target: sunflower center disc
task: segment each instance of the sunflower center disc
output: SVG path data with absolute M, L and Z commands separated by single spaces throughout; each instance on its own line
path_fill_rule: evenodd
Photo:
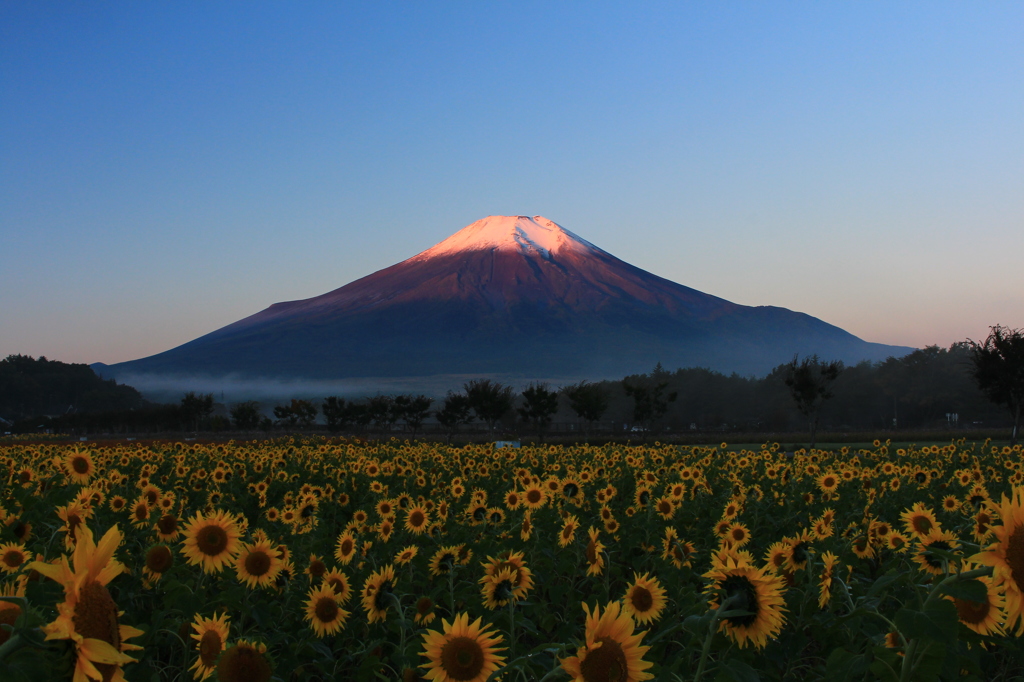
M 119 651 L 121 643 L 117 615 L 117 607 L 106 587 L 98 582 L 92 581 L 80 587 L 79 599 L 74 610 L 73 621 L 76 631 L 84 638 L 98 639 L 109 644 Z M 95 667 L 102 673 L 104 682 L 112 678 L 117 666 L 112 664 L 94 663 Z
M 21 565 L 24 558 L 20 551 L 12 550 L 4 554 L 2 561 L 7 566 L 13 569 Z
M 258 577 L 264 575 L 269 571 L 271 564 L 271 559 L 264 551 L 252 551 L 246 558 L 244 564 L 246 570 L 250 575 Z
M 75 472 L 79 474 L 86 474 L 89 470 L 89 466 L 88 461 L 84 458 L 79 457 L 73 459 L 72 466 Z
M 172 564 L 173 557 L 170 551 L 166 546 L 160 545 L 152 548 L 147 552 L 146 559 L 146 565 L 149 570 L 155 573 L 161 574 L 167 571 Z
M 635 586 L 630 596 L 631 604 L 636 611 L 641 614 L 646 613 L 653 605 L 653 597 L 650 591 L 640 585 Z
M 954 598 L 954 602 L 957 610 L 958 615 L 961 621 L 976 625 L 982 623 L 986 618 L 990 610 L 990 605 L 988 601 L 982 602 L 978 602 Z
M 227 533 L 221 528 L 217 526 L 206 526 L 197 533 L 197 545 L 200 551 L 210 556 L 215 556 L 225 551 L 227 547 L 228 541 Z
M 737 600 L 732 609 L 751 612 L 752 615 L 728 617 L 727 621 L 735 626 L 748 626 L 756 622 L 758 607 L 758 600 L 756 588 L 746 577 L 733 575 L 727 578 L 723 585 L 727 598 L 732 598 L 742 594 L 742 599 Z
M 199 644 L 199 652 L 203 665 L 209 668 L 213 667 L 216 662 L 216 660 L 222 649 L 222 642 L 220 636 L 217 632 L 208 629 L 203 635 Z
M 176 517 L 169 515 L 163 515 L 157 523 L 158 528 L 163 534 L 168 535 L 176 531 L 177 529 L 177 521 Z
M 472 680 L 478 676 L 484 665 L 484 653 L 480 645 L 475 639 L 463 636 L 453 638 L 444 645 L 441 651 L 441 661 L 445 672 L 449 678 L 456 680 Z
M 323 623 L 332 623 L 337 616 L 339 610 L 336 600 L 322 596 L 317 602 L 315 606 L 315 614 L 318 620 Z
M 620 643 L 610 637 L 601 637 L 596 639 L 596 643 L 601 643 L 600 647 L 588 650 L 585 658 L 580 664 L 580 669 L 585 682 L 624 682 L 628 675 L 628 661 Z

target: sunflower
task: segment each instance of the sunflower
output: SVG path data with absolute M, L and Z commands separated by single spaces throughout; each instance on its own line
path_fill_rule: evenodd
M 483 576 L 480 580 L 481 586 L 481 594 L 485 608 L 495 610 L 517 601 L 514 590 L 517 572 L 512 568 L 506 567 L 496 573 Z
M 386 620 L 387 611 L 390 606 L 388 597 L 394 588 L 396 580 L 394 569 L 391 565 L 386 565 L 366 578 L 362 590 L 361 602 L 370 623 Z
M 834 570 L 840 559 L 831 552 L 825 552 L 822 556 L 823 567 L 819 587 L 820 592 L 819 599 L 819 608 L 823 608 L 829 603 L 831 596 L 831 587 Z
M 923 502 L 916 502 L 912 508 L 906 510 L 901 514 L 907 535 L 912 535 L 922 541 L 928 537 L 932 530 L 940 527 L 933 512 L 926 507 Z
M 642 576 L 634 572 L 634 579 L 623 598 L 623 606 L 622 611 L 633 618 L 639 624 L 653 623 L 659 619 L 666 603 L 665 592 L 656 578 L 652 578 L 646 573 Z
M 0 569 L 9 574 L 15 573 L 19 571 L 28 559 L 24 546 L 16 543 L 7 543 L 0 546 Z
M 461 546 L 454 545 L 443 547 L 435 552 L 429 563 L 429 567 L 431 575 L 437 577 L 450 573 L 459 562 L 459 553 Z
M 156 535 L 159 540 L 169 542 L 175 541 L 179 537 L 180 533 L 178 526 L 178 519 L 174 514 L 168 513 L 164 513 L 156 523 Z
M 173 565 L 173 554 L 168 546 L 161 544 L 157 544 L 149 548 L 146 553 L 144 565 L 142 570 L 143 574 L 150 584 L 157 582 Z
M 252 544 L 242 543 L 241 548 L 234 562 L 237 578 L 251 589 L 268 586 L 275 582 L 284 565 L 279 552 L 268 539 L 260 539 Z
M 396 564 L 403 565 L 408 564 L 418 553 L 418 547 L 415 545 L 410 545 L 403 549 L 395 556 L 394 561 Z
M 802 531 L 796 537 L 782 539 L 789 545 L 786 555 L 785 568 L 788 572 L 793 572 L 805 568 L 809 559 L 809 550 L 812 537 L 807 531 Z
M 426 509 L 421 505 L 416 504 L 410 507 L 407 511 L 404 528 L 410 532 L 416 534 L 422 534 L 429 524 L 429 515 Z
M 774 573 L 779 574 L 783 573 L 785 569 L 786 558 L 790 548 L 789 543 L 778 541 L 770 545 L 765 556 L 766 568 Z
M 437 682 L 484 682 L 499 669 L 505 658 L 496 654 L 505 649 L 499 646 L 503 640 L 502 636 L 489 629 L 490 625 L 482 626 L 482 617 L 470 624 L 468 613 L 456 614 L 452 622 L 442 620 L 443 632 L 429 630 L 424 634 L 423 651 L 419 654 L 427 658 L 425 679 Z
M 133 504 L 131 508 L 131 522 L 134 527 L 139 528 L 144 528 L 149 525 L 150 511 L 150 507 L 146 502 L 145 498 L 139 497 Z
M 272 674 L 272 669 L 270 663 L 265 656 L 267 648 L 264 644 L 252 642 L 245 640 L 239 640 L 222 654 L 217 665 L 217 675 L 219 680 L 223 682 L 270 682 Z
M 996 539 L 985 551 L 970 557 L 970 561 L 994 567 L 993 579 L 1003 587 L 1006 600 L 1006 629 L 1013 633 L 1016 623 L 1016 635 L 1024 634 L 1024 487 L 1015 487 L 1011 499 L 1003 495 L 1001 503 L 994 506 L 1000 517 L 1003 525 L 991 527 Z
M 419 625 L 426 625 L 432 622 L 436 617 L 434 610 L 434 602 L 429 596 L 423 596 L 416 601 L 415 606 L 414 622 Z
M 21 606 L 17 603 L 6 601 L 0 601 L 0 625 L 9 625 L 13 627 L 22 613 Z M 0 586 L 0 597 L 25 597 L 25 581 L 20 581 L 16 584 L 9 584 L 4 586 Z M 1 627 L 0 628 L 0 645 L 2 645 L 9 639 L 11 632 Z
M 62 584 L 65 590 L 65 601 L 58 605 L 58 617 L 43 628 L 47 640 L 60 639 L 72 640 L 76 650 L 74 682 L 84 682 L 88 679 L 101 679 L 105 682 L 121 682 L 125 680 L 120 665 L 135 661 L 122 652 L 140 647 L 128 644 L 124 640 L 142 635 L 143 631 L 118 623 L 118 608 L 106 585 L 126 569 L 112 556 L 123 538 L 116 525 L 108 530 L 97 545 L 91 530 L 83 525 L 77 530 L 77 542 L 72 559 L 74 571 L 65 555 L 57 565 L 37 561 L 30 563 L 29 567 Z
M 232 563 L 241 548 L 239 538 L 241 534 L 234 517 L 221 510 L 207 516 L 198 512 L 184 529 L 185 537 L 181 551 L 186 557 L 189 565 L 201 565 L 205 573 L 213 574 L 218 573 L 227 565 Z
M 56 511 L 59 517 L 65 524 L 59 529 L 66 533 L 64 540 L 66 548 L 70 550 L 74 549 L 76 540 L 76 532 L 92 515 L 92 510 L 86 506 L 77 501 L 73 501 L 64 506 L 57 507 Z M 26 542 L 28 538 L 26 534 L 26 537 L 21 538 L 22 542 Z M 32 528 L 29 524 L 28 529 Z
M 988 576 L 983 576 L 977 580 L 986 587 L 986 601 L 978 602 L 962 599 L 947 595 L 946 599 L 953 601 L 956 608 L 960 622 L 973 631 L 984 636 L 1003 636 L 1004 609 L 1006 601 L 995 580 Z
M 547 500 L 547 495 L 541 486 L 537 485 L 531 485 L 525 489 L 522 497 L 523 503 L 529 510 L 537 510 L 544 506 Z
M 565 519 L 559 537 L 559 546 L 564 548 L 573 542 L 575 536 L 575 532 L 579 526 L 578 518 L 574 515 L 568 515 Z
M 524 542 L 529 540 L 532 534 L 533 528 L 531 513 L 528 509 L 524 514 L 520 527 L 520 537 Z
M 339 536 L 335 549 L 334 556 L 340 564 L 345 565 L 349 564 L 355 555 L 357 547 L 355 538 L 351 532 L 346 531 Z
M 331 587 L 339 599 L 339 603 L 346 604 L 351 597 L 351 589 L 349 581 L 346 575 L 342 572 L 336 569 L 328 572 L 323 576 L 323 582 Z
M 309 562 L 305 571 L 311 580 L 321 579 L 328 569 L 323 559 L 315 554 L 310 553 Z
M 506 569 L 510 569 L 512 573 L 512 592 L 515 600 L 524 600 L 533 586 L 532 572 L 526 565 L 523 552 L 512 552 L 507 550 L 500 553 L 495 557 L 488 557 L 487 561 L 482 564 L 485 570 L 485 576 L 479 581 L 482 583 L 493 578 Z
M 727 617 L 720 620 L 719 631 L 723 631 L 743 649 L 749 642 L 758 648 L 765 648 L 769 637 L 777 636 L 784 623 L 784 600 L 782 596 L 783 578 L 752 565 L 749 553 L 738 551 L 718 552 L 713 558 L 712 570 L 703 575 L 712 581 L 711 590 L 716 593 L 709 604 L 716 607 L 721 605 L 721 599 L 732 600 L 732 610 L 746 611 L 748 615 Z
M 666 527 L 665 532 L 665 536 L 662 541 L 662 558 L 671 562 L 676 568 L 690 567 L 692 558 L 695 553 L 695 546 L 690 542 L 685 542 L 679 539 L 676 529 L 672 527 Z
M 638 682 L 653 678 L 653 674 L 643 672 L 654 664 L 642 659 L 649 647 L 640 645 L 645 633 L 634 634 L 634 622 L 628 614 L 622 613 L 620 602 L 612 602 L 606 605 L 603 615 L 599 605 L 591 612 L 587 604 L 582 605 L 587 616 L 586 621 L 585 643 L 577 649 L 577 655 L 560 660 L 562 668 L 576 682 L 594 682 L 614 679 L 619 682 Z
M 323 637 L 329 634 L 335 634 L 342 629 L 350 613 L 342 608 L 342 600 L 330 585 L 323 583 L 317 587 L 310 590 L 308 594 L 309 599 L 305 604 L 305 619 L 311 622 L 311 626 L 318 637 Z
M 749 542 L 750 538 L 750 532 L 748 527 L 741 523 L 735 522 L 730 525 L 726 533 L 725 538 L 733 547 L 741 547 Z
M 65 468 L 69 476 L 74 483 L 84 484 L 88 483 L 89 479 L 95 471 L 95 466 L 89 452 L 81 452 L 75 447 L 72 452 L 68 454 L 64 461 Z
M 190 635 L 192 639 L 196 641 L 199 654 L 197 659 L 190 669 L 194 671 L 193 678 L 200 682 L 210 677 L 216 669 L 216 663 L 219 656 L 224 647 L 229 634 L 228 614 L 223 613 L 212 618 L 206 618 L 197 615 L 195 621 L 191 624 L 195 632 Z
M 600 575 L 604 567 L 604 555 L 605 545 L 599 541 L 599 532 L 597 528 L 591 526 L 588 531 L 589 540 L 585 550 L 585 557 L 588 563 L 587 575 Z
M 941 550 L 945 552 L 951 552 L 959 548 L 959 542 L 954 534 L 935 528 L 922 541 L 914 558 L 923 570 L 934 575 L 944 575 L 944 559 L 932 550 Z

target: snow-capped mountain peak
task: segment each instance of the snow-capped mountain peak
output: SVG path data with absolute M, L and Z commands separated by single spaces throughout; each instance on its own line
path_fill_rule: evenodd
M 415 256 L 414 260 L 427 259 L 461 252 L 490 250 L 517 251 L 525 255 L 535 253 L 546 259 L 550 259 L 552 255 L 566 250 L 579 251 L 596 250 L 593 245 L 548 219 L 541 216 L 489 216 L 471 224 L 429 249 Z

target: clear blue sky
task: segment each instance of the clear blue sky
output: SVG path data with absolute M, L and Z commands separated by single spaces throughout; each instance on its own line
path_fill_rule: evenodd
M 120 362 L 166 350 L 280 301 L 315 296 L 413 255 L 489 214 L 542 214 L 628 262 L 688 286 L 744 304 L 782 306 L 814 315 L 871 341 L 919 346 L 985 336 L 989 324 L 1024 325 L 1024 4 L 991 2 L 723 3 L 229 3 L 5 2 L 0 5 L 0 355 L 22 353 L 76 362 Z

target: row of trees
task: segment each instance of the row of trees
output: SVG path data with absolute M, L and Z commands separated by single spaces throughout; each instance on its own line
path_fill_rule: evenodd
M 436 402 L 423 395 L 377 396 L 355 400 L 333 396 L 320 401 L 297 399 L 272 407 L 273 419 L 254 401 L 239 402 L 228 409 L 215 403 L 212 394 L 187 393 L 177 405 L 154 405 L 141 400 L 133 389 L 94 378 L 92 388 L 118 389 L 111 409 L 89 411 L 74 409 L 64 413 L 23 417 L 4 429 L 26 433 L 44 429 L 73 433 L 127 433 L 239 429 L 310 428 L 321 420 L 331 432 L 389 433 L 399 426 L 414 436 L 428 424 L 450 437 L 474 421 L 489 431 L 530 429 L 542 439 L 557 418 L 563 429 L 571 420 L 588 436 L 599 427 L 603 432 L 711 431 L 779 432 L 808 429 L 813 443 L 820 428 L 861 431 L 1012 425 L 1014 441 L 1018 438 L 1024 393 L 1024 331 L 996 326 L 983 342 L 959 342 L 946 349 L 933 346 L 878 363 L 865 362 L 849 366 L 811 356 L 780 365 L 764 378 L 742 377 L 694 367 L 668 372 L 659 365 L 649 373 L 630 376 L 618 381 L 582 382 L 556 389 L 542 383 L 532 383 L 520 392 L 493 380 L 474 380 Z M 79 374 L 82 367 L 13 355 L 0 363 L 0 375 L 21 385 L 44 385 L 38 375 Z M 19 400 L 8 391 L 7 401 Z M 117 410 L 122 398 L 131 399 Z

